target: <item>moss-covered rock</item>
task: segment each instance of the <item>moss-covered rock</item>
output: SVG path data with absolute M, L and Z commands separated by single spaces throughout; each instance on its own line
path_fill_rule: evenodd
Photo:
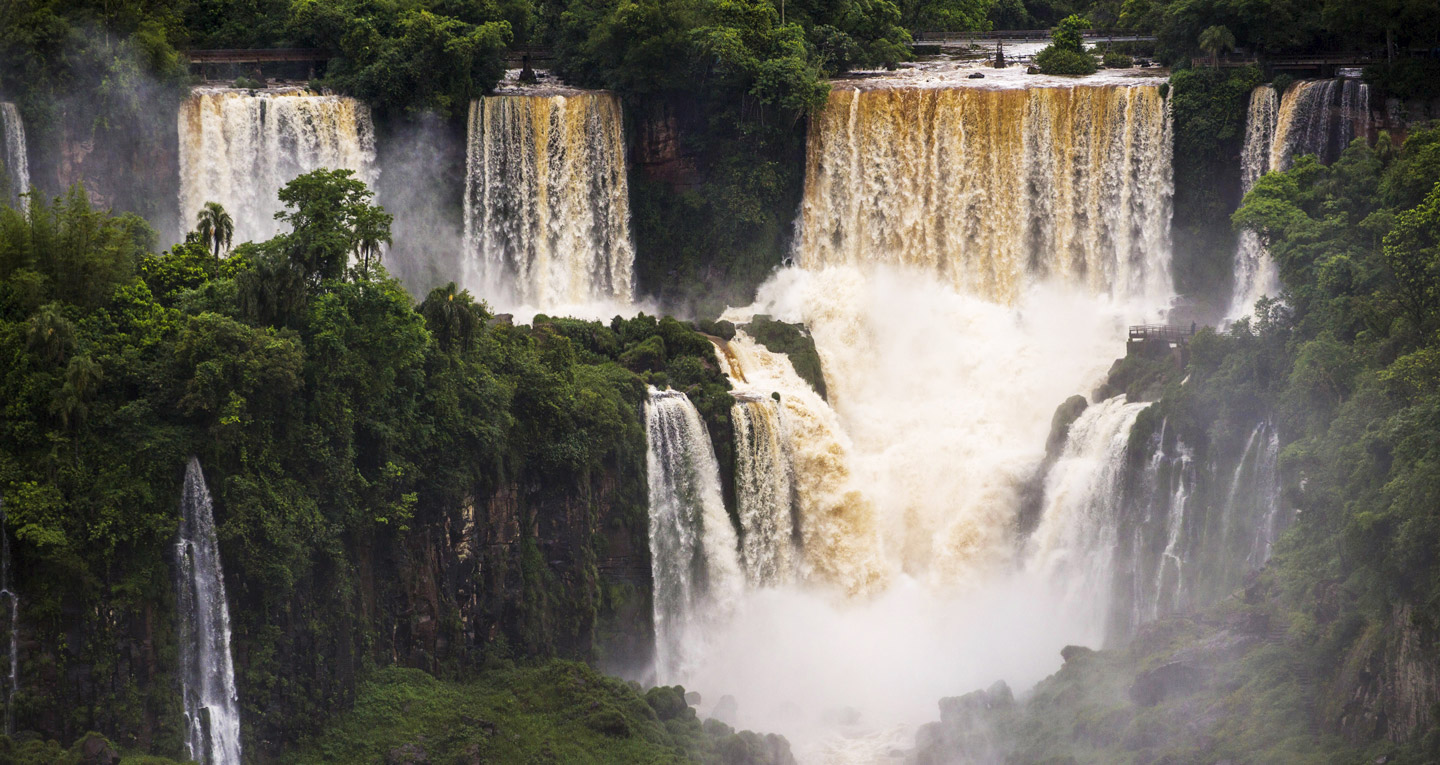
M 786 354 L 798 375 L 808 383 L 823 397 L 828 396 L 820 358 L 813 339 L 803 325 L 778 321 L 767 315 L 760 314 L 742 328 L 759 343 L 772 352 Z
M 283 760 L 296 765 L 313 763 L 480 762 L 493 764 L 546 762 L 569 763 L 713 763 L 717 765 L 787 765 L 794 762 L 784 738 L 735 732 L 726 726 L 702 725 L 686 702 L 683 687 L 656 687 L 642 695 L 637 686 L 601 674 L 583 664 L 558 660 L 536 666 L 495 669 L 465 683 L 441 681 L 419 670 L 393 667 L 381 670 L 361 686 L 354 708 L 332 720 L 321 735 Z

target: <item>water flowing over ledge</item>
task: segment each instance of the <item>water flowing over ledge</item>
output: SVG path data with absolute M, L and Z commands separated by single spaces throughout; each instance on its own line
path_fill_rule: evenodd
M 30 181 L 28 162 L 28 152 L 23 121 L 16 105 L 10 102 L 0 102 L 0 149 L 0 180 L 6 183 L 0 202 L 18 201 L 21 211 L 27 211 L 29 204 L 28 197 L 21 196 L 29 191 Z
M 722 499 L 719 471 L 709 434 L 698 412 L 684 393 L 651 388 L 645 407 L 649 501 L 649 531 L 652 562 L 657 681 L 665 683 L 686 677 L 694 656 L 703 653 L 709 629 L 729 616 L 743 582 L 736 550 L 736 536 Z
M 1333 161 L 1354 138 L 1367 136 L 1371 126 L 1369 85 L 1351 78 L 1293 82 L 1281 98 L 1269 84 L 1259 86 L 1252 92 L 1247 113 L 1245 138 L 1241 158 L 1241 192 L 1248 193 L 1259 178 L 1269 172 L 1289 169 L 1295 157 L 1313 153 L 1323 162 Z M 1281 286 L 1277 267 L 1269 257 L 1255 232 L 1244 230 L 1239 233 L 1235 262 L 1235 280 L 1228 317 L 1237 318 L 1248 315 L 1261 297 L 1278 295 Z
M 826 108 L 812 120 L 807 148 L 807 174 L 796 248 L 797 262 L 809 269 L 846 264 L 885 263 L 926 269 L 963 291 L 993 300 L 1012 303 L 1031 280 L 1053 278 L 1079 285 L 1095 294 L 1159 299 L 1170 292 L 1169 232 L 1173 191 L 1169 109 L 1156 84 L 1087 85 L 1082 82 L 1068 87 L 897 87 L 833 90 Z
M 469 117 L 465 201 L 465 282 L 506 305 L 529 305 L 547 309 L 595 301 L 629 302 L 633 296 L 634 245 L 631 241 L 622 116 L 618 99 L 608 92 L 569 92 L 547 95 L 498 95 L 472 101 Z
M 377 179 L 374 129 L 368 107 L 354 98 L 317 94 L 299 89 L 259 91 L 208 88 L 195 90 L 182 104 L 178 113 L 180 182 L 180 237 L 195 224 L 196 215 L 208 201 L 221 203 L 234 220 L 234 241 L 263 241 L 281 232 L 274 215 L 281 207 L 276 193 L 294 177 L 320 168 L 353 170 L 372 189 Z
M 241 765 L 240 715 L 230 643 L 230 619 L 212 511 L 211 498 L 197 459 L 192 458 L 187 467 L 181 509 L 181 523 L 176 544 L 175 580 L 179 626 L 180 671 L 184 706 L 187 755 L 202 765 Z

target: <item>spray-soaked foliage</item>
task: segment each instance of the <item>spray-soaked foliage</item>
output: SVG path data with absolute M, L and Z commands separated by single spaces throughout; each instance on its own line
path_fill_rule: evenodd
M 1201 332 L 1191 344 L 1189 368 L 1170 377 L 1159 403 L 1144 415 L 1152 427 L 1161 417 L 1191 445 L 1218 443 L 1262 418 L 1274 418 L 1286 444 L 1280 456 L 1284 506 L 1295 510 L 1294 524 L 1277 545 L 1269 568 L 1248 582 L 1244 592 L 1188 626 L 1156 628 L 1116 659 L 1124 667 L 1098 672 L 1093 683 L 1113 683 L 1115 671 L 1141 686 L 1169 661 L 1188 665 L 1209 679 L 1179 694 L 1189 700 L 1166 703 L 1115 697 L 1053 710 L 1047 722 L 1028 721 L 1033 736 L 1070 716 L 1109 715 L 1119 732 L 1084 744 L 1112 760 L 1136 745 L 1124 728 L 1149 730 L 1178 755 L 1187 751 L 1275 762 L 1332 758 L 1357 743 L 1391 762 L 1429 762 L 1438 752 L 1429 705 L 1435 698 L 1429 679 L 1416 694 L 1398 693 L 1399 684 L 1434 665 L 1433 647 L 1440 632 L 1440 566 L 1433 551 L 1440 548 L 1440 385 L 1440 173 L 1430 164 L 1440 129 L 1415 131 L 1398 150 L 1383 134 L 1375 148 L 1357 140 L 1330 167 L 1304 156 L 1289 171 L 1263 176 L 1234 215 L 1235 225 L 1256 231 L 1279 266 L 1284 286 L 1280 300 L 1262 300 L 1253 316 L 1220 333 Z M 1196 726 L 1193 710 L 1223 697 L 1225 708 Z M 1159 629 L 1193 630 L 1189 635 L 1160 634 Z M 1221 744 L 1202 731 L 1225 731 Z
M 188 456 L 198 455 L 213 495 L 233 620 L 237 674 L 248 751 L 274 751 L 318 724 L 352 693 L 365 668 L 398 661 L 443 675 L 506 656 L 599 656 L 597 621 L 645 596 L 604 581 L 593 568 L 604 547 L 623 542 L 644 549 L 644 437 L 640 416 L 646 381 L 686 388 L 712 412 L 727 412 L 731 401 L 708 340 L 673 319 L 640 318 L 605 324 L 539 319 L 533 327 L 512 326 L 454 285 L 434 290 L 418 305 L 375 261 L 365 265 L 354 249 L 363 238 L 388 238 L 388 216 L 368 204 L 368 191 L 345 172 L 316 171 L 282 190 L 294 231 L 219 258 L 196 235 L 162 255 L 152 253 L 148 227 L 132 216 L 114 217 L 90 208 L 79 189 L 53 202 L 37 198 L 29 216 L 0 208 L 0 485 L 24 608 L 27 646 L 17 715 L 21 728 L 70 742 L 90 728 L 106 732 L 122 747 L 176 755 L 180 750 L 178 685 L 170 675 L 175 645 L 169 551 L 177 529 L 180 480 Z M 402 605 L 416 595 L 395 573 L 411 555 L 455 554 L 448 541 L 435 549 L 431 530 L 474 521 L 476 505 L 500 516 L 517 513 L 515 537 L 481 554 L 496 584 L 466 616 L 446 611 L 439 643 L 421 641 Z M 661 349 L 652 362 L 630 362 L 648 343 Z M 561 549 L 555 535 L 574 526 Z

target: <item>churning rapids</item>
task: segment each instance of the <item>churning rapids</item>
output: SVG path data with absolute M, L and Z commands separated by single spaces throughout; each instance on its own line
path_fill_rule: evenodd
M 802 381 L 789 362 L 741 333 L 716 353 L 734 385 L 739 542 L 705 527 L 716 517 L 709 491 L 675 492 L 676 478 L 650 478 L 673 488 L 650 500 L 668 526 L 667 543 L 656 546 L 657 681 L 701 692 L 700 710 L 742 727 L 785 733 L 802 763 L 882 763 L 913 745 L 916 725 L 936 717 L 936 701 L 1004 680 L 1022 689 L 1057 669 L 1063 645 L 1105 643 L 1118 532 L 1113 506 L 1129 430 L 1145 404 L 1093 400 L 1092 392 L 1123 347 L 1127 324 L 1161 319 L 1171 297 L 1169 230 L 1172 189 L 1168 107 L 1154 79 L 1025 87 L 896 81 L 835 89 L 825 110 L 812 121 L 795 260 L 763 286 L 755 304 L 726 313 L 739 324 L 757 313 L 807 325 L 822 358 L 828 401 Z M 689 474 L 705 464 L 704 454 L 658 459 L 677 450 L 675 409 L 689 402 L 656 391 L 647 410 L 652 468 Z M 1038 478 L 1054 408 L 1077 392 L 1092 399 L 1046 477 Z M 1016 530 L 1027 487 L 1038 480 L 1043 489 L 1040 520 L 1032 533 Z

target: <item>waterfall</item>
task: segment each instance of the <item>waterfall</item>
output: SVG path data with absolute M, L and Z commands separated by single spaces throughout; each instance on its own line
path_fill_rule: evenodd
M 718 466 L 707 429 L 692 403 L 683 393 L 651 388 L 645 408 L 649 502 L 649 525 L 654 591 L 653 595 L 656 642 L 656 669 L 660 683 L 672 683 L 685 678 L 689 669 L 688 657 L 703 651 L 708 628 L 725 617 L 733 607 L 743 581 L 736 549 L 736 535 L 722 500 Z
M 792 477 L 801 541 L 801 574 L 808 580 L 835 585 L 850 593 L 869 592 L 884 586 L 890 567 L 884 560 L 875 508 L 854 474 L 849 454 L 852 447 L 833 409 L 795 371 L 787 356 L 771 352 L 740 331 L 729 344 L 732 386 L 754 398 L 779 393 L 778 412 L 785 459 Z M 783 507 L 775 506 L 765 511 L 780 526 L 790 524 L 780 518 L 788 509 L 788 503 Z M 764 471 L 784 471 L 786 464 L 759 468 Z
M 1354 138 L 1368 136 L 1370 121 L 1368 84 L 1352 79 L 1341 79 L 1294 82 L 1279 99 L 1271 85 L 1260 85 L 1252 92 L 1247 115 L 1241 167 L 1242 194 L 1250 191 L 1257 180 L 1267 172 L 1288 169 L 1296 156 L 1314 154 L 1323 162 L 1334 161 Z M 1277 269 L 1254 231 L 1244 230 L 1239 234 L 1235 259 L 1235 282 L 1227 318 L 1238 318 L 1249 314 L 1260 297 L 1277 295 L 1281 286 Z
M 1159 320 L 1171 297 L 1169 223 L 1172 192 L 1169 110 L 1155 77 L 1018 87 L 935 78 L 924 72 L 834 84 L 826 107 L 809 121 L 805 186 L 794 251 L 795 267 L 780 268 L 760 289 L 752 306 L 730 308 L 723 317 L 740 328 L 720 362 L 741 401 L 775 401 L 792 490 L 799 565 L 794 583 L 745 589 L 729 624 L 713 632 L 687 688 L 738 699 L 740 724 L 780 729 L 792 738 L 801 762 L 873 763 L 919 721 L 934 718 L 934 699 L 1003 679 L 1022 688 L 1055 670 L 1068 642 L 1100 647 L 1108 638 L 1114 588 L 1131 530 L 1121 512 L 1128 487 L 1127 446 L 1145 405 L 1117 399 L 1095 403 L 1073 425 L 1059 455 L 1045 453 L 1056 404 L 1095 390 L 1124 346 L 1128 324 Z M 796 376 L 787 356 L 768 351 L 745 334 L 744 325 L 760 314 L 805 326 L 819 356 L 828 394 L 822 399 Z M 1043 513 L 1029 537 L 1017 533 L 1021 509 L 1038 500 Z M 737 486 L 746 486 L 744 449 L 737 440 Z
M 1249 313 L 1257 300 L 1264 296 L 1276 296 L 1280 287 L 1278 271 L 1273 260 L 1269 258 L 1256 233 L 1247 229 L 1239 232 L 1235 262 L 1233 295 L 1227 316 L 1238 318 Z M 1241 170 L 1242 195 L 1249 192 L 1259 178 L 1270 170 L 1270 161 L 1277 124 L 1279 100 L 1273 87 L 1261 84 L 1252 92 L 1247 115 Z
M 1060 586 L 1066 594 L 1062 602 L 1091 615 L 1093 633 L 1087 636 L 1077 635 L 1074 639 L 1088 639 L 1098 644 L 1104 640 L 1106 597 L 1112 586 L 1112 563 L 1121 530 L 1117 510 L 1122 496 L 1126 447 L 1132 426 L 1147 403 L 1127 403 L 1122 395 L 1088 407 L 1072 425 L 1062 454 L 1045 478 L 1042 519 L 1030 538 L 1027 565 Z
M 1176 454 L 1171 465 L 1170 482 L 1172 487 L 1169 495 L 1164 536 L 1165 544 L 1156 564 L 1148 611 L 1149 620 L 1157 619 L 1163 613 L 1173 613 L 1179 611 L 1184 602 L 1185 588 L 1185 553 L 1181 545 L 1181 535 L 1185 528 L 1187 507 L 1193 482 L 1193 460 L 1191 452 L 1183 443 L 1176 440 Z
M 1278 470 L 1279 434 L 1273 423 L 1266 421 L 1257 427 L 1256 435 L 1262 442 L 1253 462 L 1249 482 L 1252 488 L 1249 497 L 1253 510 L 1247 516 L 1254 519 L 1254 534 L 1246 560 L 1247 566 L 1252 569 L 1261 567 L 1268 562 L 1274 544 L 1280 533 L 1288 523 L 1289 518 L 1282 513 Z M 1236 485 L 1240 483 L 1241 469 L 1245 464 L 1244 459 L 1236 469 Z M 1243 500 L 1246 496 L 1236 492 L 1232 497 Z
M 1094 294 L 1161 296 L 1170 293 L 1169 232 L 1173 192 L 1169 108 L 1156 85 L 1092 86 L 994 89 L 974 87 L 833 90 L 825 108 L 811 122 L 807 151 L 807 174 L 797 250 L 799 262 L 807 269 L 839 264 L 882 263 L 921 268 L 970 293 L 1001 301 L 1013 301 L 1032 277 L 1051 276 L 1085 286 Z
M 4 510 L 3 496 L 0 496 L 0 594 L 7 602 L 9 614 L 8 624 L 9 628 L 7 682 L 5 689 L 5 712 L 3 730 L 4 735 L 12 735 L 15 731 L 15 707 L 17 703 L 19 687 L 18 676 L 18 619 L 19 599 L 11 579 L 11 554 L 8 530 L 8 519 Z
M 373 189 L 377 176 L 374 131 L 368 107 L 354 98 L 316 94 L 298 89 L 255 91 L 220 89 L 197 89 L 182 104 L 178 112 L 180 187 L 179 200 L 181 237 L 195 225 L 196 216 L 206 202 L 219 202 L 233 218 L 235 242 L 267 240 L 282 231 L 273 215 L 282 209 L 276 193 L 294 177 L 321 168 L 355 170 L 357 178 Z
M 784 448 L 779 405 L 772 399 L 738 395 L 732 409 L 736 447 L 736 494 L 743 541 L 741 552 L 747 579 L 755 585 L 783 584 L 793 580 L 795 563 L 790 467 Z
M 10 102 L 0 102 L 0 133 L 3 133 L 3 145 L 0 145 L 0 180 L 8 180 L 8 186 L 0 202 L 18 201 L 22 212 L 28 212 L 29 206 L 28 198 L 21 196 L 30 190 L 30 181 L 26 139 L 23 121 L 15 104 Z
M 569 95 L 498 95 L 472 101 L 469 112 L 465 212 L 466 281 L 485 295 L 518 304 L 551 308 L 607 300 L 629 303 L 633 290 L 634 247 L 631 241 L 622 121 L 618 99 L 611 93 L 577 93 Z
M 1354 138 L 1367 136 L 1370 122 L 1369 85 L 1354 79 L 1336 79 L 1293 82 L 1280 100 L 1269 160 L 1269 170 L 1287 170 L 1295 157 L 1314 153 L 1323 163 L 1333 161 Z
M 187 756 L 203 765 L 241 765 L 240 716 L 230 645 L 230 621 L 210 497 L 198 459 L 192 458 L 187 466 L 181 508 L 181 522 L 176 544 L 177 564 L 176 573 L 177 609 L 179 618 L 180 668 L 185 715 Z

